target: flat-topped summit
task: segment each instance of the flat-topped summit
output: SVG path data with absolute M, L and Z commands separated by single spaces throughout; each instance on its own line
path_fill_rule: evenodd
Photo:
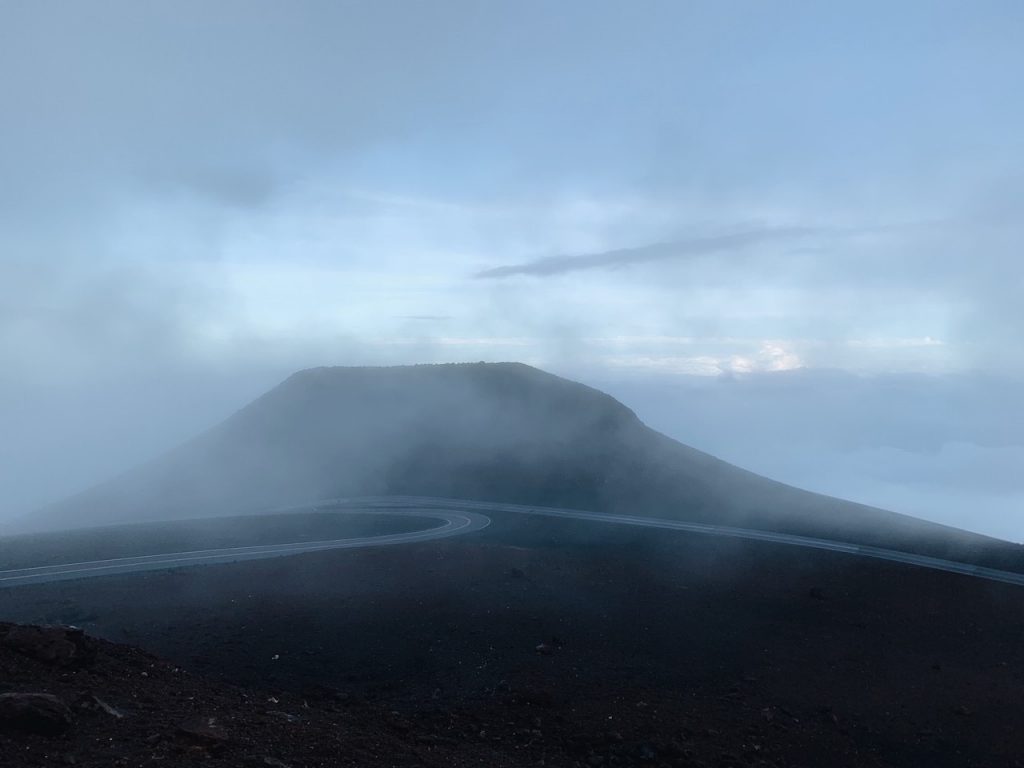
M 342 496 L 402 494 L 447 497 L 625 512 L 776 530 L 890 546 L 908 546 L 946 553 L 948 542 L 980 544 L 988 540 L 915 519 L 794 489 L 744 471 L 647 428 L 628 407 L 597 390 L 519 363 L 476 363 L 372 368 L 314 368 L 297 373 L 214 428 L 160 458 L 40 513 L 40 520 L 55 525 L 182 518 L 260 510 Z

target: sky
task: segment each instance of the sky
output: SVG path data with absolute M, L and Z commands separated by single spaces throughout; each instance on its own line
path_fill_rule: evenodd
M 230 413 L 296 369 L 311 366 L 517 359 L 604 388 L 670 436 L 786 482 L 1016 540 L 1024 540 L 1024 343 L 1024 102 L 1018 96 L 1024 68 L 1024 5 L 1017 2 L 461 2 L 132 2 L 58 3 L 0 0 L 0 520 L 67 494 L 157 454 Z

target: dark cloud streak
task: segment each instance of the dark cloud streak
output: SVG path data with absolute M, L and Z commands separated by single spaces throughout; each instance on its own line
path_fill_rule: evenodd
M 825 230 L 811 227 L 780 227 L 668 242 L 580 255 L 560 255 L 518 264 L 500 266 L 477 272 L 474 277 L 481 279 L 500 279 L 520 275 L 540 277 L 554 276 L 576 271 L 607 268 L 612 269 L 643 263 L 668 260 L 742 249 L 747 247 L 781 241 L 795 240 L 821 233 Z

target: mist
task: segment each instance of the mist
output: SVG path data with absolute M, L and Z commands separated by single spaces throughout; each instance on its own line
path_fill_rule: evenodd
M 297 8 L 227 2 L 61 8 L 6 3 L 0 12 L 0 318 L 0 523 L 25 515 L 161 455 L 221 421 L 300 368 L 516 359 L 605 390 L 668 436 L 745 468 L 814 491 L 1018 541 L 1024 360 L 1020 342 L 1024 192 L 1024 113 L 1012 94 L 1022 62 L 1020 8 L 1011 3 L 958 4 L 767 9 L 755 3 L 627 6 L 449 3 L 429 8 L 399 3 L 303 3 Z
M 0 761 L 5 767 L 137 765 L 434 767 L 449 766 L 1001 766 L 1021 763 L 1024 672 L 1024 120 L 1024 4 L 1018 0 L 642 0 L 102 0 L 64 3 L 0 0 Z

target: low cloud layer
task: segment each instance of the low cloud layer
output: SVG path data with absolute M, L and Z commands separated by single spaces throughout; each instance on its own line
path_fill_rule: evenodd
M 1017 379 L 970 375 L 939 377 L 915 375 L 858 376 L 836 371 L 804 370 L 731 377 L 595 374 L 597 383 L 632 405 L 645 421 L 671 436 L 754 471 L 800 487 L 1015 541 L 1024 541 L 1024 531 L 1018 514 L 1024 499 L 1024 481 L 1017 470 L 1024 455 L 1024 393 Z

